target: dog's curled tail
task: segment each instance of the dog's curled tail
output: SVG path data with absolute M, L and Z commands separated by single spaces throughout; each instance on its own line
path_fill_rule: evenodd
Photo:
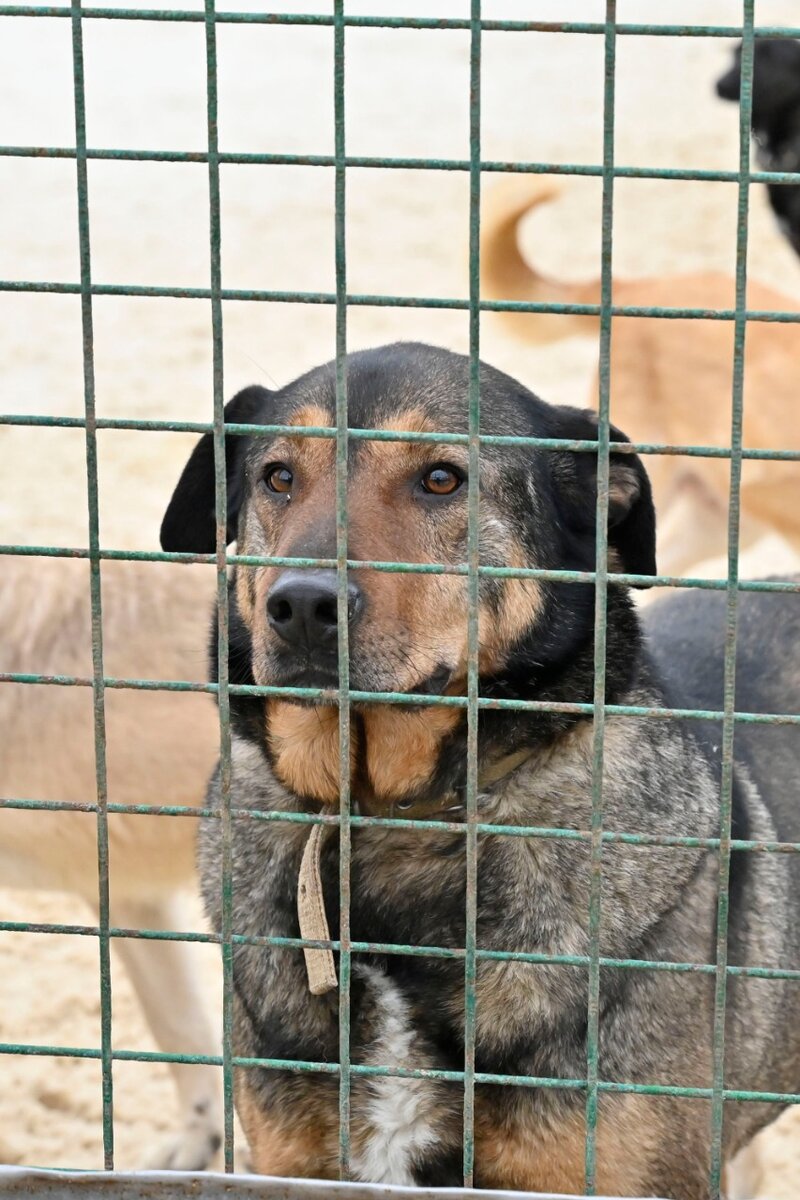
M 531 210 L 556 198 L 560 189 L 552 179 L 528 175 L 507 176 L 499 185 L 486 191 L 481 220 L 481 291 L 483 299 L 568 304 L 598 304 L 600 297 L 600 281 L 576 284 L 554 280 L 540 273 L 526 261 L 520 250 L 518 236 L 520 223 Z M 504 312 L 497 314 L 508 330 L 525 340 L 540 343 L 552 342 L 580 333 L 595 333 L 598 327 L 598 318 L 592 315 Z

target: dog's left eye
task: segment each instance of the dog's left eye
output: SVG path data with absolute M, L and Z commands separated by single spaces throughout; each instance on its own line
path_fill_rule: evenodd
M 463 475 L 456 469 L 446 464 L 437 464 L 426 472 L 421 479 L 421 484 L 424 491 L 430 494 L 439 496 L 450 495 L 459 489 L 463 482 Z
M 290 469 L 282 463 L 276 463 L 267 467 L 264 474 L 264 481 L 268 490 L 274 493 L 287 494 L 291 491 L 293 480 L 293 475 Z

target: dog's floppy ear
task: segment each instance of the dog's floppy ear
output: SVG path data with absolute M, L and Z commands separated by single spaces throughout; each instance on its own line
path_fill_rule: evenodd
M 216 547 L 215 483 L 213 435 L 205 434 L 194 449 L 182 473 L 168 506 L 161 525 L 160 540 L 163 550 L 172 552 L 213 553 Z M 228 433 L 225 438 L 227 497 L 227 543 L 235 540 L 238 515 L 244 495 L 244 460 L 248 438 Z M 271 396 L 269 391 L 259 386 L 251 386 L 238 393 L 224 408 L 224 422 L 247 424 L 263 423 L 265 410 Z
M 610 455 L 608 526 L 608 548 L 617 552 L 623 573 L 649 575 L 657 574 L 655 549 L 656 526 L 650 481 L 639 457 L 632 453 L 617 452 Z M 571 530 L 592 539 L 594 535 L 597 494 L 597 456 L 590 451 L 553 454 L 553 469 L 562 512 Z M 598 419 L 594 412 L 565 407 L 556 408 L 556 436 L 574 440 L 598 441 Z M 612 424 L 610 428 L 610 441 L 629 442 L 629 438 Z

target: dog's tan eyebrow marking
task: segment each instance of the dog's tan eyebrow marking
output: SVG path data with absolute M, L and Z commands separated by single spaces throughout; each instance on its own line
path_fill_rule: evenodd
M 329 427 L 332 423 L 332 414 L 320 405 L 310 404 L 299 409 L 292 415 L 287 424 L 297 427 Z
M 270 446 L 266 460 L 275 461 L 286 459 L 299 466 L 308 477 L 316 478 L 332 467 L 335 459 L 335 443 L 332 438 L 304 437 L 293 437 L 289 435 L 281 438 Z M 327 427 L 331 425 L 331 414 L 319 405 L 310 404 L 294 412 L 287 423 L 298 428 Z
M 384 430 L 402 432 L 436 432 L 436 426 L 428 416 L 417 407 L 400 411 L 397 415 L 387 418 L 380 427 Z
M 376 441 L 364 440 L 363 449 L 371 458 L 374 466 L 388 466 L 392 463 L 401 461 L 409 468 L 422 467 L 440 460 L 451 462 L 466 471 L 468 467 L 468 453 L 465 447 L 431 442 Z M 381 424 L 380 429 L 391 432 L 438 432 L 437 425 L 421 409 L 414 407 L 387 418 Z

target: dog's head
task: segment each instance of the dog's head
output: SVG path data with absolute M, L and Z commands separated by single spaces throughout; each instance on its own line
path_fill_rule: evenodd
M 789 39 L 757 39 L 754 46 L 752 120 L 755 130 L 767 133 L 782 119 L 788 110 L 800 106 L 800 43 Z M 717 81 L 716 91 L 721 98 L 733 101 L 739 101 L 741 90 L 741 62 L 742 50 L 741 44 L 735 49 L 733 66 Z
M 225 421 L 288 426 L 288 433 L 226 438 L 228 540 L 237 539 L 239 554 L 329 560 L 336 557 L 336 445 L 332 439 L 304 435 L 305 428 L 335 425 L 335 370 L 329 363 L 276 392 L 250 387 L 226 405 Z M 347 481 L 348 559 L 461 567 L 468 556 L 468 447 L 432 440 L 349 439 Z M 349 570 L 347 608 L 350 685 L 353 690 L 431 694 L 464 693 L 467 667 L 468 581 L 463 573 L 404 573 L 364 567 Z M 596 454 L 483 444 L 480 457 L 479 549 L 482 566 L 593 570 L 595 561 Z M 259 684 L 326 688 L 337 684 L 337 574 L 329 566 L 238 566 L 232 590 L 236 621 L 243 625 L 253 680 Z M 483 682 L 497 694 L 529 695 L 592 639 L 593 586 L 483 575 L 479 587 L 479 665 Z M 424 345 L 400 344 L 350 355 L 347 362 L 348 419 L 351 428 L 424 434 L 468 432 L 469 362 L 464 357 Z M 597 420 L 593 413 L 548 406 L 506 375 L 483 365 L 480 372 L 481 434 L 597 440 Z M 654 574 L 655 521 L 647 475 L 635 454 L 611 455 L 609 501 L 609 556 L 611 568 L 637 574 Z M 196 447 L 180 479 L 162 524 L 162 546 L 169 551 L 213 552 L 215 543 L 213 446 L 209 434 Z

